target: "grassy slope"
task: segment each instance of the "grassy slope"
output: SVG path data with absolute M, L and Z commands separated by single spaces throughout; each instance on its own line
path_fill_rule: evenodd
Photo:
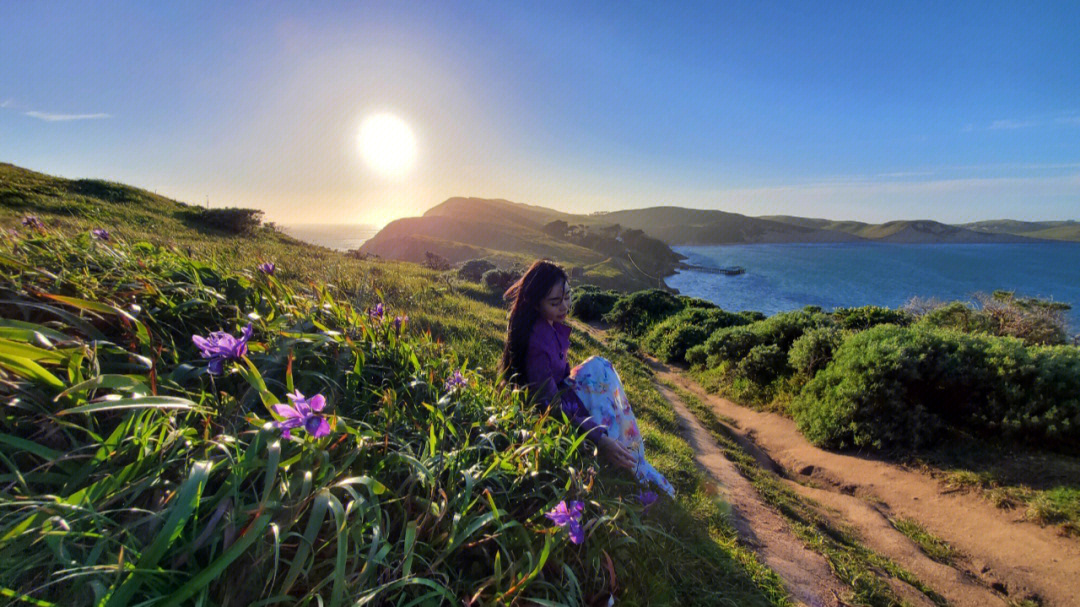
M 406 263 L 355 259 L 321 248 L 307 245 L 267 229 L 243 238 L 201 229 L 183 219 L 190 207 L 132 188 L 109 183 L 88 185 L 41 175 L 6 165 L 0 168 L 0 226 L 13 229 L 24 214 L 37 214 L 53 234 L 79 235 L 94 227 L 107 226 L 118 241 L 146 240 L 176 248 L 176 255 L 216 260 L 227 267 L 249 268 L 261 260 L 277 261 L 281 282 L 302 289 L 306 284 L 325 285 L 330 291 L 362 308 L 379 299 L 396 312 L 408 313 L 413 330 L 427 330 L 489 378 L 501 344 L 505 321 L 504 309 L 490 305 L 493 296 L 475 285 L 446 281 L 437 273 Z M 681 491 L 677 502 L 663 502 L 654 508 L 653 524 L 661 527 L 666 535 L 635 546 L 637 538 L 627 537 L 628 544 L 615 555 L 615 563 L 635 562 L 636 576 L 618 578 L 625 604 L 786 605 L 779 581 L 736 541 L 735 533 L 727 521 L 723 504 L 717 501 L 693 463 L 691 448 L 679 437 L 673 415 L 651 384 L 644 368 L 625 353 L 608 350 L 581 334 L 574 334 L 573 354 L 579 359 L 598 352 L 614 360 L 623 373 L 628 391 L 640 414 L 644 436 L 655 463 Z M 103 190 L 117 193 L 107 200 L 93 194 Z

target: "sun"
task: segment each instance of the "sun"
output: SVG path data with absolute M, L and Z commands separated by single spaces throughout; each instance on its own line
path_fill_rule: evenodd
M 365 163 L 376 172 L 386 177 L 401 177 L 411 169 L 417 156 L 416 139 L 410 126 L 400 118 L 390 113 L 382 113 L 369 116 L 361 123 L 358 140 L 361 155 Z

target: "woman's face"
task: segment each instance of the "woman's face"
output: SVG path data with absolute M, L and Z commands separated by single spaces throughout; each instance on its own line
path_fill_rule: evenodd
M 541 301 L 539 307 L 540 314 L 547 322 L 552 323 L 556 321 L 563 322 L 570 308 L 571 302 L 571 292 L 567 283 L 563 281 L 558 281 L 549 291 Z

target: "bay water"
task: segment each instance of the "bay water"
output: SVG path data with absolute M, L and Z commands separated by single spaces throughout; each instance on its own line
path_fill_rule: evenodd
M 374 236 L 379 230 L 376 226 L 364 224 L 295 224 L 280 226 L 286 234 L 303 241 L 341 251 L 357 249 L 367 240 Z
M 1073 305 L 1067 316 L 1070 334 L 1080 331 L 1080 242 L 1042 242 L 1017 244 L 914 244 L 858 243 L 766 244 L 709 246 L 678 246 L 672 248 L 688 257 L 688 264 L 715 268 L 741 265 L 747 272 L 730 276 L 686 269 L 664 280 L 683 294 L 710 300 L 728 311 L 757 310 L 769 315 L 814 304 L 828 310 L 838 307 L 873 305 L 897 308 L 914 298 L 972 301 L 975 294 L 1000 290 L 1015 291 L 1017 296 L 1032 296 Z

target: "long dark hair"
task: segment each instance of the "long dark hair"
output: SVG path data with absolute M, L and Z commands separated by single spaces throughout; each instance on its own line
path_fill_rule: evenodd
M 531 331 L 539 315 L 539 305 L 548 292 L 560 281 L 567 283 L 568 277 L 565 271 L 553 262 L 540 258 L 532 264 L 521 278 L 510 286 L 503 295 L 504 300 L 511 301 L 505 346 L 498 369 L 504 380 L 519 387 L 524 387 L 527 381 L 525 369 L 525 358 Z

